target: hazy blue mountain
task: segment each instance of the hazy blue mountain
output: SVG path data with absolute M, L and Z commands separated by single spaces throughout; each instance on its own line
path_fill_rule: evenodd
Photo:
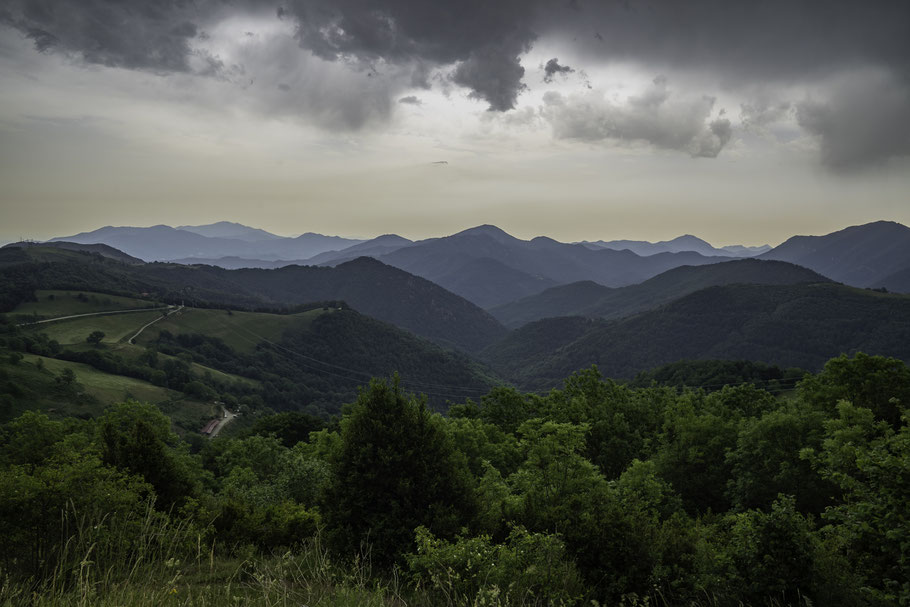
M 725 359 L 759 361 L 784 366 L 816 370 L 834 355 L 859 351 L 910 360 L 910 296 L 887 294 L 830 283 L 805 285 L 725 285 L 699 290 L 658 308 L 620 320 L 611 321 L 574 318 L 543 319 L 526 325 L 485 349 L 481 355 L 498 373 L 526 388 L 542 389 L 557 385 L 567 374 L 594 364 L 608 377 L 630 378 L 640 371 L 681 360 Z
M 910 267 L 910 228 L 895 222 L 880 221 L 872 223 L 854 226 L 822 236 L 794 236 L 772 250 L 761 255 L 762 259 L 783 260 L 810 268 L 834 280 L 855 286 L 864 287 L 880 284 L 886 278 L 900 271 Z
M 523 299 L 490 309 L 490 313 L 507 327 L 514 328 L 539 319 L 560 316 L 581 316 L 595 318 L 619 318 L 656 307 L 690 293 L 710 286 L 730 284 L 788 284 L 830 282 L 827 278 L 813 271 L 790 263 L 752 259 L 741 259 L 699 266 L 681 266 L 660 274 L 641 283 L 613 289 L 588 281 L 555 287 Z
M 737 257 L 754 257 L 771 250 L 771 246 L 766 244 L 766 245 L 755 246 L 733 245 L 729 245 L 720 247 L 721 250 L 726 251 Z
M 107 226 L 100 229 L 71 236 L 55 238 L 50 241 L 66 241 L 84 244 L 104 243 L 133 256 L 149 261 L 168 261 L 191 258 L 215 260 L 224 257 L 238 257 L 244 259 L 259 259 L 269 261 L 306 259 L 325 251 L 347 247 L 362 241 L 311 233 L 307 233 L 295 238 L 280 237 L 255 241 L 202 235 L 194 232 L 163 225 L 148 227 L 121 227 Z
M 525 242 L 493 226 L 483 225 L 450 236 L 420 241 L 380 257 L 381 261 L 441 284 L 460 273 L 465 274 L 470 270 L 480 284 L 489 284 L 498 279 L 503 301 L 510 296 L 520 297 L 528 294 L 528 277 L 535 279 L 542 290 L 551 284 L 565 284 L 582 280 L 591 280 L 607 286 L 620 286 L 637 283 L 668 269 L 682 265 L 698 265 L 720 261 L 718 257 L 706 257 L 694 252 L 666 253 L 643 257 L 626 250 L 593 249 L 581 244 L 565 244 L 542 236 Z M 479 259 L 493 259 L 501 265 L 490 265 L 491 273 L 485 276 L 480 270 Z M 467 297 L 473 291 L 462 283 L 458 288 Z M 510 278 L 504 274 L 501 266 L 505 266 L 515 271 Z
M 674 253 L 689 251 L 696 252 L 706 256 L 743 257 L 751 257 L 770 250 L 770 246 L 747 247 L 742 245 L 732 245 L 721 247 L 715 247 L 709 243 L 692 235 L 687 234 L 668 241 L 651 242 L 647 241 L 629 240 L 598 241 L 590 242 L 586 241 L 582 243 L 593 248 L 604 248 L 616 250 L 629 250 L 639 255 L 646 256 L 667 252 Z
M 306 265 L 306 260 L 276 260 L 248 259 L 232 256 L 227 256 L 214 259 L 193 257 L 170 260 L 171 263 L 175 263 L 187 265 L 210 265 L 228 269 L 254 268 L 267 269 L 273 269 L 283 267 L 289 265 Z
M 480 258 L 468 259 L 455 270 L 447 274 L 436 275 L 434 282 L 474 303 L 483 308 L 489 308 L 533 294 L 556 284 L 554 280 L 528 274 L 515 269 L 495 259 L 486 257 Z
M 176 229 L 192 232 L 201 235 L 209 237 L 235 239 L 250 242 L 255 242 L 265 240 L 277 240 L 282 238 L 282 237 L 260 229 L 247 226 L 238 223 L 225 221 L 221 221 L 215 223 L 203 225 L 191 226 L 178 226 Z
M 338 250 L 332 250 L 321 253 L 307 260 L 308 265 L 336 265 L 363 256 L 378 258 L 378 257 L 412 244 L 413 241 L 394 234 L 387 234 Z

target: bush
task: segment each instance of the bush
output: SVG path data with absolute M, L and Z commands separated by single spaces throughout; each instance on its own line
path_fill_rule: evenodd
M 407 560 L 416 584 L 430 592 L 446 598 L 449 604 L 485 604 L 486 599 L 505 605 L 523 605 L 530 599 L 534 604 L 557 605 L 572 605 L 579 602 L 583 593 L 583 585 L 573 562 L 566 555 L 565 546 L 556 535 L 530 533 L 522 527 L 513 528 L 505 544 L 492 543 L 490 536 L 459 537 L 454 543 L 435 538 L 424 526 L 416 530 L 417 553 L 408 555 Z

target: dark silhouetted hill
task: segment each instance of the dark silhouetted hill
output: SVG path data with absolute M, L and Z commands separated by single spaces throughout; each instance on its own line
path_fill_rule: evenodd
M 732 284 L 767 284 L 771 285 L 828 282 L 827 278 L 808 269 L 785 262 L 744 259 L 698 266 L 683 266 L 669 270 L 639 284 L 613 289 L 588 281 L 555 287 L 533 296 L 490 309 L 491 314 L 507 327 L 514 328 L 539 319 L 558 316 L 582 316 L 596 318 L 619 318 L 650 309 L 709 286 Z
M 557 384 L 567 374 L 595 363 L 607 377 L 630 378 L 641 371 L 681 360 L 722 359 L 759 361 L 782 366 L 816 370 L 832 356 L 859 351 L 910 360 L 910 297 L 882 293 L 829 283 L 789 285 L 731 285 L 711 287 L 692 293 L 664 306 L 619 321 L 592 320 L 583 334 L 566 330 L 566 326 L 583 327 L 582 320 L 544 319 L 524 326 L 482 352 L 482 356 L 499 374 L 527 388 L 546 388 Z

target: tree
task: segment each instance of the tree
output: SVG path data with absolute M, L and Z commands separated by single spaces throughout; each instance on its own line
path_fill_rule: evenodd
M 104 332 L 99 330 L 95 330 L 86 338 L 86 342 L 92 344 L 97 345 L 101 343 L 105 336 Z
M 475 508 L 470 487 L 470 474 L 463 460 L 458 458 L 450 440 L 441 427 L 441 417 L 431 414 L 423 400 L 407 397 L 402 393 L 397 375 L 391 384 L 374 379 L 367 390 L 362 390 L 350 413 L 342 422 L 342 445 L 334 466 L 334 478 L 326 493 L 323 509 L 332 547 L 346 556 L 352 555 L 369 543 L 371 560 L 377 564 L 386 565 L 403 560 L 403 555 L 414 548 L 414 529 L 423 524 L 435 536 L 450 538 L 473 518 Z
M 187 453 L 177 448 L 179 440 L 171 430 L 171 421 L 156 407 L 146 403 L 129 401 L 112 406 L 99 421 L 98 429 L 103 463 L 139 475 L 154 488 L 158 498 L 158 505 L 163 509 L 180 505 L 189 497 L 197 492 L 198 471 L 193 469 L 193 465 Z

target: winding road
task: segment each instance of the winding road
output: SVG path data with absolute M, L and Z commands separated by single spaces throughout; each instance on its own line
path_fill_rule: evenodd
M 31 322 L 21 323 L 17 326 L 26 326 L 58 321 L 85 317 L 132 313 L 155 311 L 156 310 L 163 310 L 172 308 L 174 306 L 161 306 L 163 307 L 147 308 L 137 308 L 133 309 L 109 311 L 79 314 L 40 320 Z
M 127 343 L 133 344 L 135 339 L 148 327 L 165 318 L 171 315 L 184 309 L 183 305 L 182 305 L 170 310 L 167 314 L 155 319 L 143 326 L 131 337 L 129 339 Z M 157 309 L 163 309 L 162 307 Z

